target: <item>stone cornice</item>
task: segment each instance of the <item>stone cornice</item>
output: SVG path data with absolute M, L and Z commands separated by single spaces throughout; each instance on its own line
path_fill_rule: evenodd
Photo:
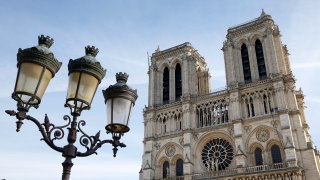
M 182 44 L 181 44 L 165 50 L 155 52 L 154 54 L 153 52 L 151 59 L 155 59 L 159 60 L 164 59 L 171 57 L 174 57 L 181 54 L 188 53 L 188 52 L 192 54 L 189 54 L 196 60 L 201 62 L 205 64 L 205 59 L 200 55 L 196 49 L 195 50 L 191 44 L 192 43 L 187 42 Z
M 251 31 L 255 31 L 258 29 L 262 29 L 260 28 L 266 27 L 269 25 L 273 26 L 274 25 L 275 25 L 273 20 L 271 16 L 269 15 L 264 15 L 250 21 L 243 23 L 242 24 L 231 27 L 228 29 L 228 33 L 227 37 L 233 37 L 237 36 L 241 34 L 244 34 Z
M 243 119 L 243 122 L 249 123 L 255 121 L 263 120 L 268 119 L 272 119 L 275 114 L 273 113 L 274 114 L 269 114 L 259 115 L 252 117 Z
M 195 101 L 206 100 L 213 98 L 219 99 L 229 95 L 228 91 L 225 89 L 220 91 L 219 91 L 208 94 L 200 95 L 195 96 L 191 97 L 191 100 Z
M 213 130 L 228 128 L 228 124 L 229 125 L 234 123 L 230 122 L 228 123 L 220 124 L 213 126 L 201 127 L 203 128 L 186 129 L 181 131 L 171 132 L 166 134 L 153 136 L 154 137 L 148 137 L 144 138 L 144 141 L 154 141 L 159 140 L 172 139 L 176 138 L 183 137 L 183 134 L 188 133 L 198 133 L 209 132 Z
M 268 79 L 256 81 L 251 83 L 246 84 L 240 83 L 238 86 L 240 90 L 243 90 L 255 88 L 259 88 L 263 86 L 265 87 L 266 85 L 267 84 L 271 82 L 270 78 L 266 78 Z

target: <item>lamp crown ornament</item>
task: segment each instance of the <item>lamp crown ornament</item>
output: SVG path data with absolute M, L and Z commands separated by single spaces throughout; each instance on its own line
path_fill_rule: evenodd
M 93 55 L 91 56 L 96 57 L 97 53 L 98 55 L 99 49 L 94 46 L 89 46 L 89 45 L 85 47 L 85 51 L 86 55 Z
M 119 73 L 116 73 L 116 78 L 117 82 L 122 82 L 126 83 L 128 79 L 129 75 L 128 74 L 124 72 L 125 73 L 121 72 L 117 72 Z
M 54 39 L 49 36 L 40 35 L 39 37 L 38 35 L 38 44 L 41 46 L 42 45 L 48 48 L 50 48 L 54 42 Z

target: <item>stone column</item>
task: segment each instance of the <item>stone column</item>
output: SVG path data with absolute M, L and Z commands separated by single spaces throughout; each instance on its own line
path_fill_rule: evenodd
M 191 175 L 193 174 L 193 155 L 192 151 L 193 139 L 192 133 L 188 132 L 189 133 L 184 133 L 183 138 L 183 154 L 184 160 L 183 158 L 184 164 L 184 179 L 186 180 L 190 180 L 192 179 Z M 182 119 L 183 125 L 182 129 L 186 130 L 190 130 L 196 128 L 194 127 L 196 119 L 195 118 L 196 109 L 187 101 L 185 101 L 185 102 L 182 106 L 183 115 Z
M 271 27 L 267 28 L 265 43 L 264 43 L 266 46 L 266 53 L 268 56 L 268 61 L 269 61 L 271 66 L 270 71 L 271 69 L 270 73 L 278 73 L 280 72 L 279 67 L 278 60 L 276 54 L 274 41 L 274 37 L 273 36 Z
M 154 124 L 153 114 L 152 112 L 150 113 L 144 113 L 144 136 L 145 138 L 152 137 L 154 134 L 155 136 L 155 128 L 156 126 Z
M 190 180 L 191 180 L 191 176 L 193 173 L 193 155 L 191 145 L 192 147 L 193 141 L 193 137 L 191 133 L 185 133 L 183 136 L 184 140 L 183 149 L 184 156 L 183 154 L 184 160 L 184 176 L 187 177 L 183 179 Z
M 253 44 L 249 44 L 248 48 L 250 67 L 251 71 L 252 81 L 260 80 L 259 79 L 259 75 L 258 71 L 257 62 L 255 50 L 255 45 Z
M 175 68 L 173 67 L 169 67 L 169 89 L 170 87 L 169 94 L 169 102 L 174 102 L 175 100 Z
M 235 147 L 234 147 L 236 152 L 235 156 L 236 164 L 237 168 L 244 167 L 246 167 L 247 162 L 246 161 L 246 157 L 243 150 L 245 149 L 243 140 L 242 136 L 243 136 L 242 124 L 241 120 L 237 120 L 235 121 L 233 126 L 234 130 L 234 135 Z
M 152 161 L 152 156 L 153 140 L 144 142 L 144 150 L 143 161 L 142 168 L 143 174 L 142 176 L 143 180 L 147 180 L 154 179 L 154 169 L 152 168 L 152 164 L 155 164 Z
M 189 57 L 188 56 L 183 58 L 183 63 L 181 64 L 182 78 L 181 76 L 182 80 L 182 96 L 188 96 L 189 92 L 189 78 L 188 74 L 189 66 L 188 59 Z
M 240 48 L 234 48 L 233 51 L 234 52 L 233 57 L 235 61 L 236 63 L 237 61 L 237 66 L 234 67 L 238 67 L 234 69 L 237 73 L 235 78 L 237 82 L 244 82 L 243 66 L 242 65 L 241 50 Z
M 148 106 L 152 106 L 154 103 L 154 74 L 152 66 L 149 66 L 149 70 L 148 73 L 149 77 L 148 96 Z
M 286 161 L 295 161 L 297 160 L 295 148 L 295 144 L 294 144 L 290 117 L 288 113 L 288 111 L 286 97 L 284 90 L 284 86 L 283 82 L 277 82 L 273 84 L 275 90 L 276 102 L 277 106 L 278 104 L 278 110 L 281 128 L 281 132 L 283 139 L 282 139 L 285 144 L 285 147 Z M 285 142 L 290 142 L 290 146 L 289 144 Z
M 226 72 L 227 85 L 231 85 L 229 84 L 236 81 L 234 61 L 234 55 L 233 48 L 230 42 L 225 42 L 224 47 L 222 48 L 224 55 L 225 68 Z
M 155 73 L 155 78 L 154 76 L 155 82 L 153 82 L 154 84 L 154 96 L 153 94 L 155 101 L 154 99 L 154 104 L 162 104 L 163 98 L 163 71 L 156 70 Z
M 287 74 L 285 66 L 284 55 L 282 47 L 282 45 L 280 37 L 280 33 L 278 29 L 279 28 L 275 28 L 273 31 L 273 35 L 274 45 L 276 56 L 278 61 L 279 71 L 285 74 Z M 275 27 L 277 27 L 276 25 Z
M 265 38 L 266 40 L 266 36 L 264 36 L 261 42 L 262 44 L 262 46 L 264 58 L 266 69 L 266 73 L 269 78 L 270 71 L 271 73 L 272 66 L 269 54 L 268 54 L 266 46 L 267 46 L 266 42 Z
M 229 107 L 229 111 L 228 109 L 229 115 L 229 122 L 234 120 L 238 120 L 241 119 L 241 106 L 240 102 L 239 93 L 238 91 L 233 91 L 235 92 L 231 92 L 230 95 L 229 100 L 230 98 Z

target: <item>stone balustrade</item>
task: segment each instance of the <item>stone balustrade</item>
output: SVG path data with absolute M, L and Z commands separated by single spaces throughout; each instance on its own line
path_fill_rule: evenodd
M 192 175 L 192 179 L 194 180 L 218 178 L 243 175 L 250 176 L 249 174 L 258 174 L 271 172 L 275 172 L 292 168 L 298 169 L 296 162 L 297 161 L 289 161 L 291 162 L 279 163 L 265 165 L 255 166 L 239 168 L 222 170 L 220 171 L 213 171 L 207 172 L 200 174 L 196 174 Z M 171 177 L 160 179 L 163 180 L 185 180 L 184 176 L 181 176 L 177 177 Z M 276 177 L 272 175 L 271 175 L 270 177 Z M 276 175 L 279 176 L 279 174 Z

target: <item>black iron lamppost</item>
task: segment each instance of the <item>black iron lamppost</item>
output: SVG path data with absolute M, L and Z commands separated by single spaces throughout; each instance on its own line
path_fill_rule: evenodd
M 119 147 L 126 147 L 126 145 L 120 142 L 120 138 L 129 130 L 128 124 L 132 109 L 137 98 L 137 92 L 129 87 L 126 83 L 128 76 L 126 73 L 116 73 L 117 83 L 109 87 L 103 91 L 107 110 L 108 125 L 105 128 L 107 133 L 111 133 L 113 139 L 109 140 L 100 140 L 100 131 L 94 136 L 87 135 L 81 128 L 86 122 L 82 120 L 77 123 L 77 117 L 81 115 L 82 110 L 89 110 L 90 106 L 98 86 L 105 75 L 106 70 L 101 65 L 95 58 L 99 50 L 93 46 L 88 46 L 85 48 L 86 52 L 86 56 L 74 60 L 70 60 L 68 65 L 69 75 L 69 83 L 65 107 L 69 107 L 71 116 L 65 115 L 63 119 L 69 122 L 63 126 L 56 126 L 50 122 L 46 114 L 45 116 L 44 123 L 40 123 L 37 119 L 27 114 L 31 107 L 37 108 L 46 89 L 50 81 L 60 68 L 62 63 L 57 60 L 49 49 L 53 43 L 53 39 L 48 36 L 38 36 L 39 45 L 31 48 L 18 49 L 17 60 L 18 73 L 12 98 L 17 101 L 17 113 L 13 110 L 6 110 L 6 113 L 17 118 L 17 133 L 20 129 L 24 120 L 29 120 L 36 124 L 40 131 L 42 136 L 42 140 L 53 149 L 61 153 L 65 160 L 62 164 L 63 166 L 62 180 L 69 180 L 72 166 L 73 166 L 72 159 L 78 157 L 85 157 L 94 154 L 103 144 L 108 143 L 113 145 L 114 158 Z M 64 128 L 68 129 L 67 145 L 63 147 L 57 146 L 53 141 L 62 139 L 64 136 Z M 80 152 L 74 144 L 76 142 L 78 131 L 82 134 L 79 139 L 80 144 L 86 148 L 86 152 Z

